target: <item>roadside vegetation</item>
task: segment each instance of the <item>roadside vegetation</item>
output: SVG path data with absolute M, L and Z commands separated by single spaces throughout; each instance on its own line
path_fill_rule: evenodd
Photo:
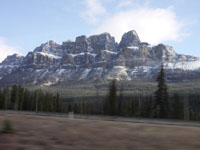
M 14 133 L 13 125 L 12 125 L 11 121 L 7 120 L 6 119 L 3 123 L 3 127 L 2 132 L 3 134 L 7 134 Z

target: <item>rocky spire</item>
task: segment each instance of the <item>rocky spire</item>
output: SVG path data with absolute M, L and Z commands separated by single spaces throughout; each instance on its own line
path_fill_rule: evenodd
M 121 48 L 135 46 L 139 46 L 139 45 L 141 42 L 135 30 L 133 30 L 128 32 L 124 34 L 123 34 L 120 44 L 120 46 Z

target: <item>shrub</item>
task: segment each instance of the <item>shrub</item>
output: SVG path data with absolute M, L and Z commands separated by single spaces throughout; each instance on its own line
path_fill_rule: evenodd
M 13 133 L 14 132 L 12 124 L 9 120 L 8 120 L 4 121 L 4 123 L 2 133 Z

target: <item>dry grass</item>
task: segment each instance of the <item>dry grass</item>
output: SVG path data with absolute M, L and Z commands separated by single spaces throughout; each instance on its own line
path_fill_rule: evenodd
M 85 120 L 77 119 L 73 119 L 50 117 L 34 116 L 28 115 L 0 114 L 0 127 L 2 130 L 3 120 L 10 120 L 13 124 L 15 130 L 15 134 L 0 134 L 0 150 L 127 150 L 195 150 L 200 150 L 200 128 L 194 127 L 171 126 L 163 125 L 155 125 L 136 123 L 129 123 L 106 121 Z

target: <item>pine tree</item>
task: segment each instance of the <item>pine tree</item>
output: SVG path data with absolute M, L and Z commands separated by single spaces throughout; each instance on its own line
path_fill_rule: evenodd
M 122 108 L 123 94 L 123 87 L 121 87 L 120 90 L 120 94 L 118 99 L 117 100 L 117 110 L 116 110 L 118 115 L 121 115 L 122 113 Z
M 15 107 L 14 105 L 15 110 L 22 110 L 24 106 L 24 88 L 22 86 L 18 86 L 17 89 L 15 101 Z M 16 90 L 15 88 L 14 90 Z
M 183 104 L 181 100 L 179 95 L 178 94 L 174 94 L 173 98 L 172 107 L 172 118 L 177 119 L 183 119 L 183 115 L 184 111 L 183 108 Z
M 2 90 L 0 88 L 0 109 L 3 109 L 3 101 Z
M 45 96 L 44 98 L 44 93 L 40 90 L 37 96 L 38 96 L 37 99 L 38 97 L 38 102 L 35 104 L 39 106 L 36 107 L 38 107 L 38 111 L 42 111 L 40 112 L 44 111 L 44 103 L 45 99 L 44 101 Z M 37 101 L 37 100 L 36 99 L 36 101 Z
M 26 89 L 25 88 L 24 95 L 24 101 L 23 110 L 29 110 L 30 96 L 30 92 Z
M 165 82 L 165 76 L 164 67 L 165 66 L 161 65 L 161 69 L 157 79 L 158 84 L 157 87 L 158 88 L 155 93 L 155 107 L 154 105 L 155 113 L 155 117 L 158 118 L 167 118 L 168 116 L 169 107 L 168 104 L 168 91 L 167 86 Z
M 57 91 L 56 98 L 56 111 L 58 112 L 62 112 L 62 102 L 60 98 L 59 93 Z
M 109 92 L 108 101 L 108 106 L 109 110 L 108 111 L 109 115 L 116 115 L 116 103 L 117 95 L 116 82 L 114 79 L 111 83 Z
M 18 98 L 18 89 L 17 85 L 13 85 L 11 91 L 11 98 L 10 99 L 12 106 L 13 107 L 18 100 L 19 96 Z
M 8 105 L 9 95 L 8 87 L 5 87 L 3 90 L 2 96 L 3 104 L 3 109 L 8 109 Z

